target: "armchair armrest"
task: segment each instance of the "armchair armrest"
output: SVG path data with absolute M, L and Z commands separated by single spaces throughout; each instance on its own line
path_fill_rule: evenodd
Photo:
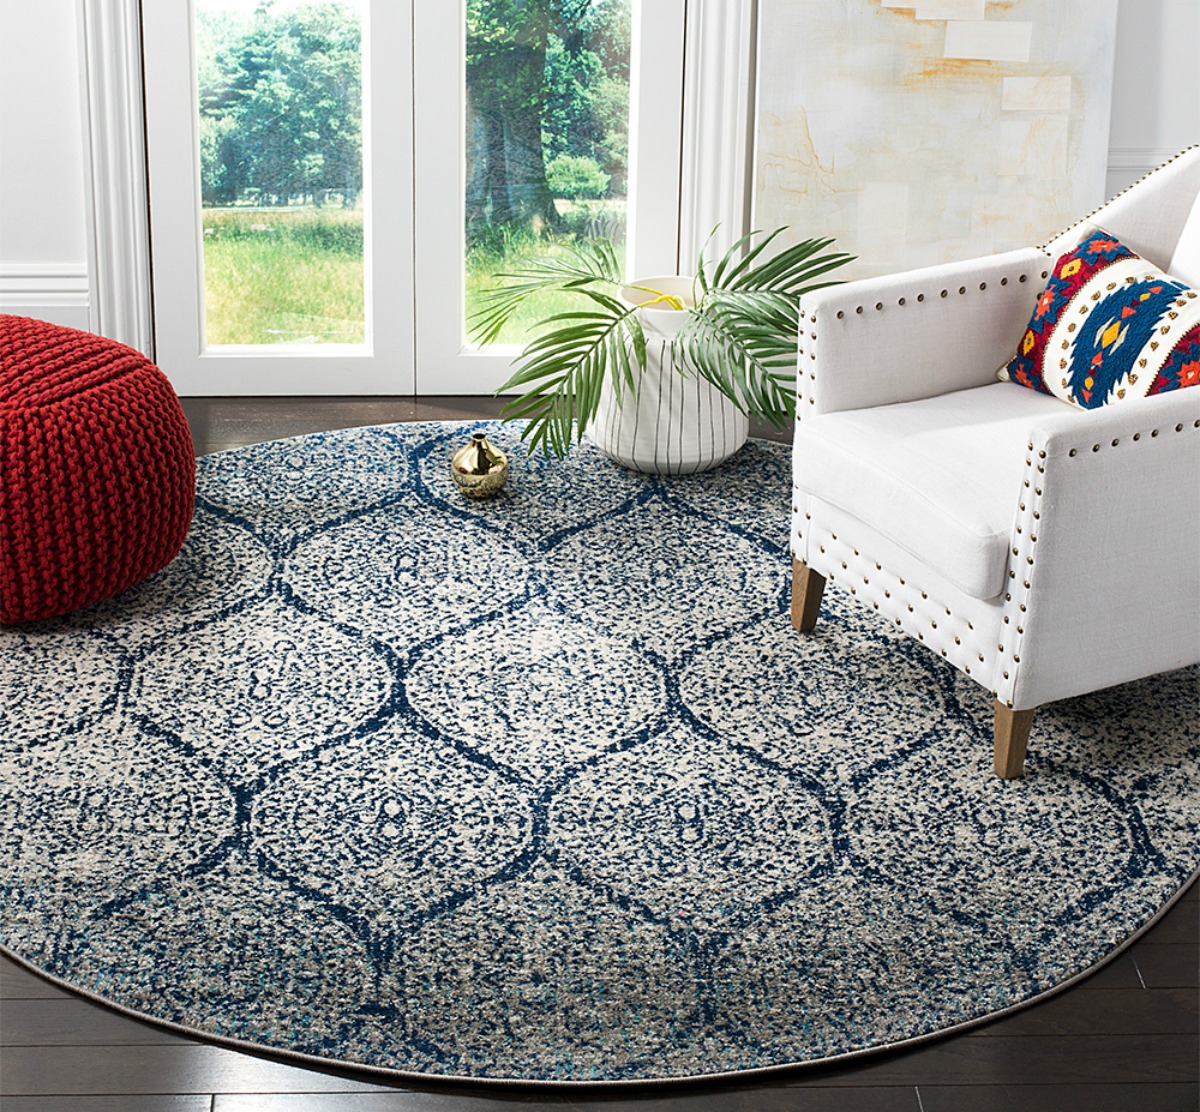
M 1033 247 L 1021 250 L 833 286 L 805 294 L 801 301 L 797 383 L 797 419 L 827 413 L 917 400 L 988 383 L 1013 354 L 1041 290 L 1049 266 L 1046 255 Z
M 1005 605 L 1004 639 L 1009 660 L 997 696 L 1020 710 L 1079 691 L 1093 690 L 1200 661 L 1200 457 L 1200 388 L 1192 388 L 1082 414 L 1072 409 L 1042 421 L 1032 434 L 1015 528 Z

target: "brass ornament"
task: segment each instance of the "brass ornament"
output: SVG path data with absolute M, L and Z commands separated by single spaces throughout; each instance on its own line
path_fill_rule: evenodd
M 508 474 L 508 461 L 506 455 L 494 447 L 483 433 L 474 433 L 470 442 L 455 453 L 451 461 L 451 471 L 454 482 L 461 493 L 472 499 L 482 499 L 489 498 L 499 493 L 505 485 Z

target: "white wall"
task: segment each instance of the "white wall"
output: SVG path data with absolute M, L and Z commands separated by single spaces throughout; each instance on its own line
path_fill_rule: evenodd
M 1200 140 L 1200 0 L 1120 0 L 1111 122 L 1108 194 L 1112 195 L 1179 150 Z
M 0 311 L 21 313 L 87 329 L 89 312 L 84 144 L 81 102 L 76 0 L 0 0 Z
M 91 318 L 89 308 L 84 150 L 76 0 L 0 0 L 0 311 L 22 313 L 86 329 Z M 1183 147 L 1200 141 L 1200 94 L 1197 87 L 1197 48 L 1200 43 L 1200 0 L 1120 0 L 1108 188 L 1114 193 Z

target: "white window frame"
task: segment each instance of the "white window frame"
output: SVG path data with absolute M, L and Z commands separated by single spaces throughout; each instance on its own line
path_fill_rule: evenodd
M 193 0 L 144 0 L 142 14 L 150 204 L 155 297 L 155 346 L 157 361 L 181 395 L 413 394 L 415 388 L 412 316 L 412 163 L 411 112 L 406 109 L 411 88 L 411 0 L 367 0 L 363 64 L 364 193 L 368 207 L 364 251 L 367 336 L 363 345 L 204 345 L 203 261 Z
M 138 0 L 77 0 L 82 111 L 84 127 L 88 249 L 91 300 L 90 329 L 154 357 L 148 197 L 146 186 L 140 9 Z
M 414 42 L 419 45 L 415 64 L 416 140 L 416 249 L 417 393 L 449 395 L 493 393 L 509 378 L 518 345 L 473 346 L 463 338 L 465 193 L 463 147 L 465 126 L 465 1 L 417 4 Z M 627 268 L 630 274 L 674 273 L 678 251 L 678 211 L 683 92 L 683 54 L 686 0 L 633 0 L 633 16 Z M 653 191 L 643 187 L 650 181 L 657 183 Z
M 691 272 L 698 249 L 714 226 L 721 225 L 713 246 L 717 251 L 748 230 L 752 191 L 757 0 L 665 0 L 671 19 L 686 19 L 684 69 L 674 88 L 684 87 L 680 148 L 636 146 L 630 156 L 665 177 L 664 196 L 676 182 L 679 215 L 657 221 L 658 241 L 633 238 L 632 265 L 640 272 Z M 81 31 L 81 59 L 91 197 L 88 213 L 93 329 L 157 357 L 154 347 L 146 157 L 144 142 L 143 63 L 139 0 L 77 0 Z M 437 373 L 438 361 L 462 364 L 462 352 L 431 340 L 439 327 L 436 321 L 420 354 L 434 361 L 418 385 L 412 349 L 375 392 L 383 394 L 450 393 L 445 378 Z M 352 392 L 330 367 L 316 382 L 301 381 L 288 371 L 286 387 L 276 393 L 331 395 Z M 424 128 L 415 137 L 423 152 L 422 161 L 444 154 L 446 135 Z M 490 363 L 487 380 L 499 385 L 511 365 L 511 352 L 472 356 Z M 667 74 L 661 71 L 657 82 L 641 82 L 638 94 L 639 113 L 664 95 Z M 417 0 L 413 15 L 423 28 L 423 17 L 445 0 Z M 392 126 L 414 128 L 413 114 L 399 105 Z M 230 394 L 269 392 L 241 381 L 227 384 Z M 412 79 L 412 50 L 393 60 Z M 416 306 L 412 298 L 399 311 L 416 321 Z M 145 0 L 145 7 L 180 4 L 182 0 Z M 418 249 L 431 252 L 434 241 L 422 234 Z M 417 191 L 409 166 L 409 198 Z M 422 37 L 419 52 L 424 57 L 428 45 Z M 461 219 L 451 233 L 461 238 Z M 408 11 L 414 0 L 399 0 Z M 663 0 L 646 0 L 655 9 Z M 462 308 L 454 307 L 455 326 Z M 454 66 L 466 65 L 459 55 Z

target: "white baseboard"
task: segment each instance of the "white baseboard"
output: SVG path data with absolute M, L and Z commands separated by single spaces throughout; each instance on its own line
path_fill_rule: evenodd
M 37 318 L 71 327 L 86 329 L 90 328 L 92 313 L 89 278 L 86 262 L 52 263 L 18 263 L 2 262 L 0 266 L 0 312 Z

